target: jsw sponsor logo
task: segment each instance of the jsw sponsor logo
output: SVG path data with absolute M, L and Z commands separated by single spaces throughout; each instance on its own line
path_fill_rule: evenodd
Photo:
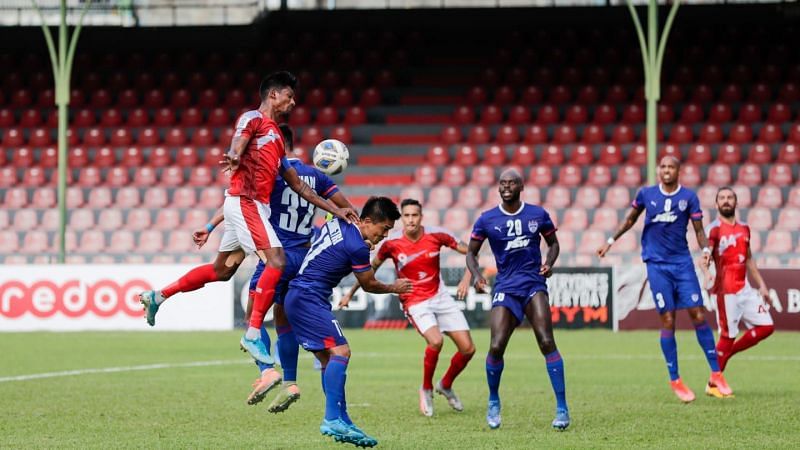
M 530 242 L 530 238 L 527 238 L 523 236 L 519 236 L 513 240 L 508 242 L 505 249 L 506 251 L 514 249 L 524 248 L 528 246 Z
M 658 222 L 664 222 L 671 223 L 677 220 L 677 215 L 676 215 L 671 212 L 664 212 L 655 216 L 652 220 L 653 223 Z

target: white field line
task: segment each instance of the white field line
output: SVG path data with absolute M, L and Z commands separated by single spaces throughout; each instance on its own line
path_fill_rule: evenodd
M 0 383 L 19 381 L 27 381 L 40 379 L 95 374 L 101 374 L 164 369 L 220 366 L 252 363 L 251 359 L 236 359 L 234 360 L 222 360 L 200 361 L 181 363 L 163 363 L 146 365 L 80 369 L 64 371 L 0 377 Z M 566 354 L 564 359 L 571 360 L 660 360 L 664 358 L 659 354 L 656 353 L 649 355 L 601 354 L 592 355 L 586 354 Z M 800 356 L 746 355 L 737 355 L 736 360 L 759 361 L 800 361 Z M 389 358 L 418 357 L 417 353 L 376 352 L 354 353 L 353 358 Z M 679 356 L 679 360 L 704 360 L 705 356 L 693 355 Z M 527 356 L 510 355 L 505 358 L 518 360 L 530 358 Z M 301 359 L 311 359 L 311 354 L 301 355 Z M 539 354 L 531 352 L 530 357 L 535 357 Z

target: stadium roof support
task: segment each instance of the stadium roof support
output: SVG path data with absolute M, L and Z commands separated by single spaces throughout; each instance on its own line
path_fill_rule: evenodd
M 658 7 L 657 0 L 649 0 L 647 10 L 648 23 L 647 38 L 645 38 L 641 23 L 631 0 L 627 0 L 627 5 L 635 25 L 643 61 L 645 81 L 645 96 L 647 104 L 646 115 L 647 150 L 648 154 L 647 175 L 649 184 L 656 184 L 657 148 L 657 103 L 660 98 L 660 79 L 662 66 L 666 45 L 672 25 L 680 5 L 680 0 L 674 0 L 667 18 L 662 34 L 658 37 Z
M 41 25 L 47 45 L 52 67 L 55 85 L 55 102 L 58 108 L 58 129 L 57 133 L 58 153 L 58 184 L 57 199 L 59 214 L 59 227 L 58 231 L 59 243 L 59 251 L 58 262 L 64 264 L 66 254 L 66 190 L 67 168 L 67 140 L 68 108 L 70 97 L 70 85 L 71 71 L 78 39 L 82 26 L 83 19 L 91 4 L 92 0 L 87 0 L 77 24 L 70 39 L 68 33 L 66 20 L 67 14 L 66 0 L 60 0 L 60 16 L 58 49 L 56 49 L 51 31 L 46 24 L 36 0 L 31 1 L 41 19 Z

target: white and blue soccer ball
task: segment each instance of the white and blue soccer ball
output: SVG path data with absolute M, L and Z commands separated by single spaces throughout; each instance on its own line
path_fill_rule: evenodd
M 316 168 L 328 175 L 335 175 L 344 171 L 348 167 L 349 151 L 346 145 L 340 141 L 335 139 L 327 139 L 322 141 L 315 147 L 313 155 L 313 162 Z

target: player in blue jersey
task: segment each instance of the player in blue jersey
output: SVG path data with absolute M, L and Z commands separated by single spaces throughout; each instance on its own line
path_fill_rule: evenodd
M 494 287 L 490 322 L 491 334 L 490 347 L 486 360 L 486 372 L 489 389 L 489 397 L 486 420 L 489 426 L 494 429 L 501 426 L 499 387 L 504 364 L 503 357 L 506 347 L 515 328 L 526 318 L 531 324 L 540 349 L 545 358 L 547 370 L 556 399 L 556 415 L 552 423 L 553 429 L 564 430 L 571 424 L 565 394 L 564 365 L 554 340 L 546 278 L 552 274 L 552 269 L 560 250 L 555 227 L 548 213 L 541 207 L 524 203 L 520 199 L 523 183 L 521 175 L 513 168 L 502 172 L 499 182 L 499 191 L 502 201 L 500 205 L 481 214 L 473 228 L 467 256 L 467 266 L 473 276 L 475 288 L 480 292 L 486 291 L 487 283 L 480 270 L 477 257 L 484 241 L 488 239 L 498 270 Z M 546 259 L 542 264 L 540 243 L 542 237 L 549 246 Z
M 732 393 L 719 368 L 713 333 L 706 320 L 703 309 L 701 292 L 686 238 L 687 225 L 691 221 L 698 244 L 702 249 L 703 257 L 702 264 L 708 267 L 711 253 L 702 223 L 702 212 L 697 195 L 692 191 L 680 185 L 678 178 L 680 163 L 674 156 L 666 156 L 660 160 L 658 171 L 660 184 L 643 188 L 639 191 L 625 220 L 614 234 L 597 252 L 600 257 L 604 257 L 613 243 L 634 225 L 641 213 L 645 212 L 645 223 L 642 235 L 642 258 L 646 265 L 648 278 L 655 305 L 661 320 L 660 343 L 670 377 L 670 386 L 680 400 L 687 403 L 695 400 L 695 394 L 684 384 L 679 375 L 675 329 L 675 310 L 686 309 L 695 328 L 698 342 L 703 350 L 711 370 L 709 386 L 718 388 L 724 396 Z
M 268 407 L 269 411 L 275 413 L 284 411 L 301 396 L 297 381 L 298 344 L 284 313 L 283 302 L 289 282 L 295 277 L 311 243 L 313 232 L 313 221 L 316 208 L 300 197 L 291 189 L 282 177 L 277 176 L 270 200 L 272 211 L 269 219 L 284 249 L 286 262 L 282 275 L 275 289 L 273 314 L 278 338 L 277 342 L 278 354 L 283 370 L 283 376 L 274 369 L 274 365 L 256 361 L 261 376 L 253 383 L 253 390 L 247 398 L 247 403 L 253 405 L 261 402 L 270 391 L 282 383 L 283 389 Z M 321 197 L 343 207 L 353 208 L 333 180 L 314 167 L 305 165 L 299 159 L 290 157 L 289 162 L 295 169 L 302 180 Z M 260 260 L 250 282 L 250 295 L 244 320 L 249 320 L 257 284 L 265 267 L 265 263 Z M 213 218 L 208 227 L 195 231 L 193 237 L 197 246 L 202 246 L 208 238 L 209 230 L 218 225 L 223 219 L 221 212 Z M 282 123 L 279 127 L 286 144 L 287 154 L 291 156 L 293 151 L 293 132 L 288 125 Z M 261 327 L 261 339 L 267 349 L 271 349 L 271 341 L 265 326 Z
M 368 447 L 377 446 L 377 441 L 366 434 L 353 424 L 347 413 L 345 391 L 346 371 L 351 353 L 348 344 L 336 319 L 331 310 L 330 296 L 334 287 L 352 271 L 364 291 L 375 293 L 404 293 L 412 291 L 412 283 L 407 279 L 398 279 L 393 284 L 387 285 L 376 280 L 370 261 L 370 250 L 387 236 L 400 214 L 396 205 L 390 199 L 383 197 L 372 197 L 365 203 L 358 226 L 336 219 L 326 222 L 305 258 L 295 279 L 290 282 L 284 305 L 286 315 L 298 341 L 305 350 L 313 352 L 321 364 L 323 389 L 326 396 L 325 415 L 319 430 L 324 434 L 331 436 L 337 441 Z

